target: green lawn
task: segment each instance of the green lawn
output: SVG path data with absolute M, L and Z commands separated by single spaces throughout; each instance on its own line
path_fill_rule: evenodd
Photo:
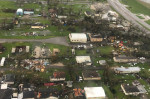
M 145 22 L 148 24 L 150 24 L 150 20 L 149 20 Z
M 128 9 L 132 12 L 138 14 L 139 13 L 147 15 L 150 15 L 150 9 L 146 7 L 140 3 L 136 0 L 121 0 L 122 4 L 123 2 L 124 4 L 129 6 Z
M 82 56 L 87 55 L 86 50 L 75 50 L 76 55 L 79 56 L 81 56 L 84 55 Z
M 16 14 L 14 13 L 6 13 L 1 10 L 4 9 L 17 9 L 15 2 L 9 1 L 0 1 L 0 17 L 7 18 L 8 17 L 12 17 Z
M 99 49 L 101 54 L 103 54 L 107 55 L 111 54 L 112 50 L 113 50 L 115 49 L 111 46 L 102 46 L 104 47 L 99 47 L 95 49 Z
M 141 16 L 137 15 L 137 17 L 141 18 L 139 19 L 145 19 Z
M 107 85 L 102 85 L 103 89 L 104 88 L 106 95 L 108 98 L 109 99 L 113 99 L 114 98 L 112 93 Z

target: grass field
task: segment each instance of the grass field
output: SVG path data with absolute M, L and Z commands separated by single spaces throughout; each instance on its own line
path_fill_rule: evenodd
M 145 22 L 149 24 L 150 24 L 150 20 L 149 20 L 147 21 Z
M 123 2 L 124 4 L 129 6 L 128 9 L 132 12 L 138 14 L 139 13 L 147 15 L 150 15 L 150 8 L 148 8 L 143 5 L 136 0 L 121 0 L 122 4 Z

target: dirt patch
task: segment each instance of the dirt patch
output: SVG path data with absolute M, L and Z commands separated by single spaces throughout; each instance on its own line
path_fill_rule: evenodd
M 53 66 L 64 66 L 64 64 L 59 62 L 60 63 L 50 64 Z

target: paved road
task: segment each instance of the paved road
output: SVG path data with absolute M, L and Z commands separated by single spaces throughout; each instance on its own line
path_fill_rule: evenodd
M 138 26 L 148 34 L 150 34 L 150 31 L 148 30 L 149 28 L 150 30 L 150 25 L 145 22 L 129 11 L 124 5 L 119 2 L 119 0 L 107 0 L 110 5 L 119 13 L 126 19 L 131 22 Z M 148 29 L 145 28 L 143 26 L 147 27 Z
M 1 43 L 10 42 L 8 43 L 15 42 L 36 42 L 49 43 L 62 45 L 69 46 L 69 45 L 66 39 L 68 38 L 64 37 L 53 37 L 55 38 L 43 39 L 35 39 L 37 40 L 33 39 L 0 39 L 0 43 Z

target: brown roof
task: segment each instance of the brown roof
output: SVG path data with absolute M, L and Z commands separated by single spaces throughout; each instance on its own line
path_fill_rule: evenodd
M 53 75 L 54 78 L 65 78 L 65 72 L 54 72 Z
M 83 75 L 85 78 L 92 77 L 100 77 L 100 75 L 95 71 L 85 71 L 84 70 Z
M 75 88 L 77 89 L 73 89 L 75 97 L 79 96 L 83 96 L 84 90 L 83 90 L 79 88 Z

